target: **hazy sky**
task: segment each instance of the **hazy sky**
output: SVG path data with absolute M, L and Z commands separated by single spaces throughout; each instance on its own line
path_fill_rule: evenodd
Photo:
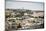
M 22 8 L 26 9 L 35 10 L 43 10 L 43 3 L 41 2 L 37 3 L 39 2 L 35 3 L 37 2 L 33 3 L 35 2 L 18 2 L 14 0 L 6 0 L 6 8 L 18 9 L 22 9 Z

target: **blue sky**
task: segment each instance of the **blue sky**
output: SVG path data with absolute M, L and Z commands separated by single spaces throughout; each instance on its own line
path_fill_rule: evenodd
M 6 0 L 6 8 L 18 9 L 22 9 L 22 8 L 26 9 L 35 10 L 43 10 L 43 3 L 41 2 L 20 2 L 13 0 Z

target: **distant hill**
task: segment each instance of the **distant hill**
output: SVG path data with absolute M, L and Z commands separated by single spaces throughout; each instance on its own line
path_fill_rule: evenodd
M 11 11 L 12 10 L 14 12 L 45 12 L 42 10 L 35 10 L 23 9 L 7 9 L 5 10 Z

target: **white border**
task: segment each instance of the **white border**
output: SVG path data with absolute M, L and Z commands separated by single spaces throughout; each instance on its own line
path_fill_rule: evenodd
M 4 14 L 5 16 L 4 12 L 5 6 L 4 7 L 5 3 L 4 5 L 4 0 L 0 0 L 0 31 L 4 31 L 5 25 L 4 27 L 5 21 L 5 19 Z
M 5 0 L 0 0 L 0 31 L 5 31 Z M 43 29 L 39 29 L 27 30 L 20 30 L 21 31 L 46 31 L 46 27 Z M 21 0 L 24 1 L 30 1 L 39 2 L 43 2 L 43 0 Z M 45 7 L 46 8 L 46 4 L 45 4 L 45 6 L 44 10 L 45 9 L 45 20 L 44 18 L 45 22 L 45 27 L 46 25 L 46 10 Z M 46 1 L 46 0 L 44 0 L 44 4 L 45 2 L 46 3 Z M 19 31 L 19 30 L 18 30 L 18 31 Z

